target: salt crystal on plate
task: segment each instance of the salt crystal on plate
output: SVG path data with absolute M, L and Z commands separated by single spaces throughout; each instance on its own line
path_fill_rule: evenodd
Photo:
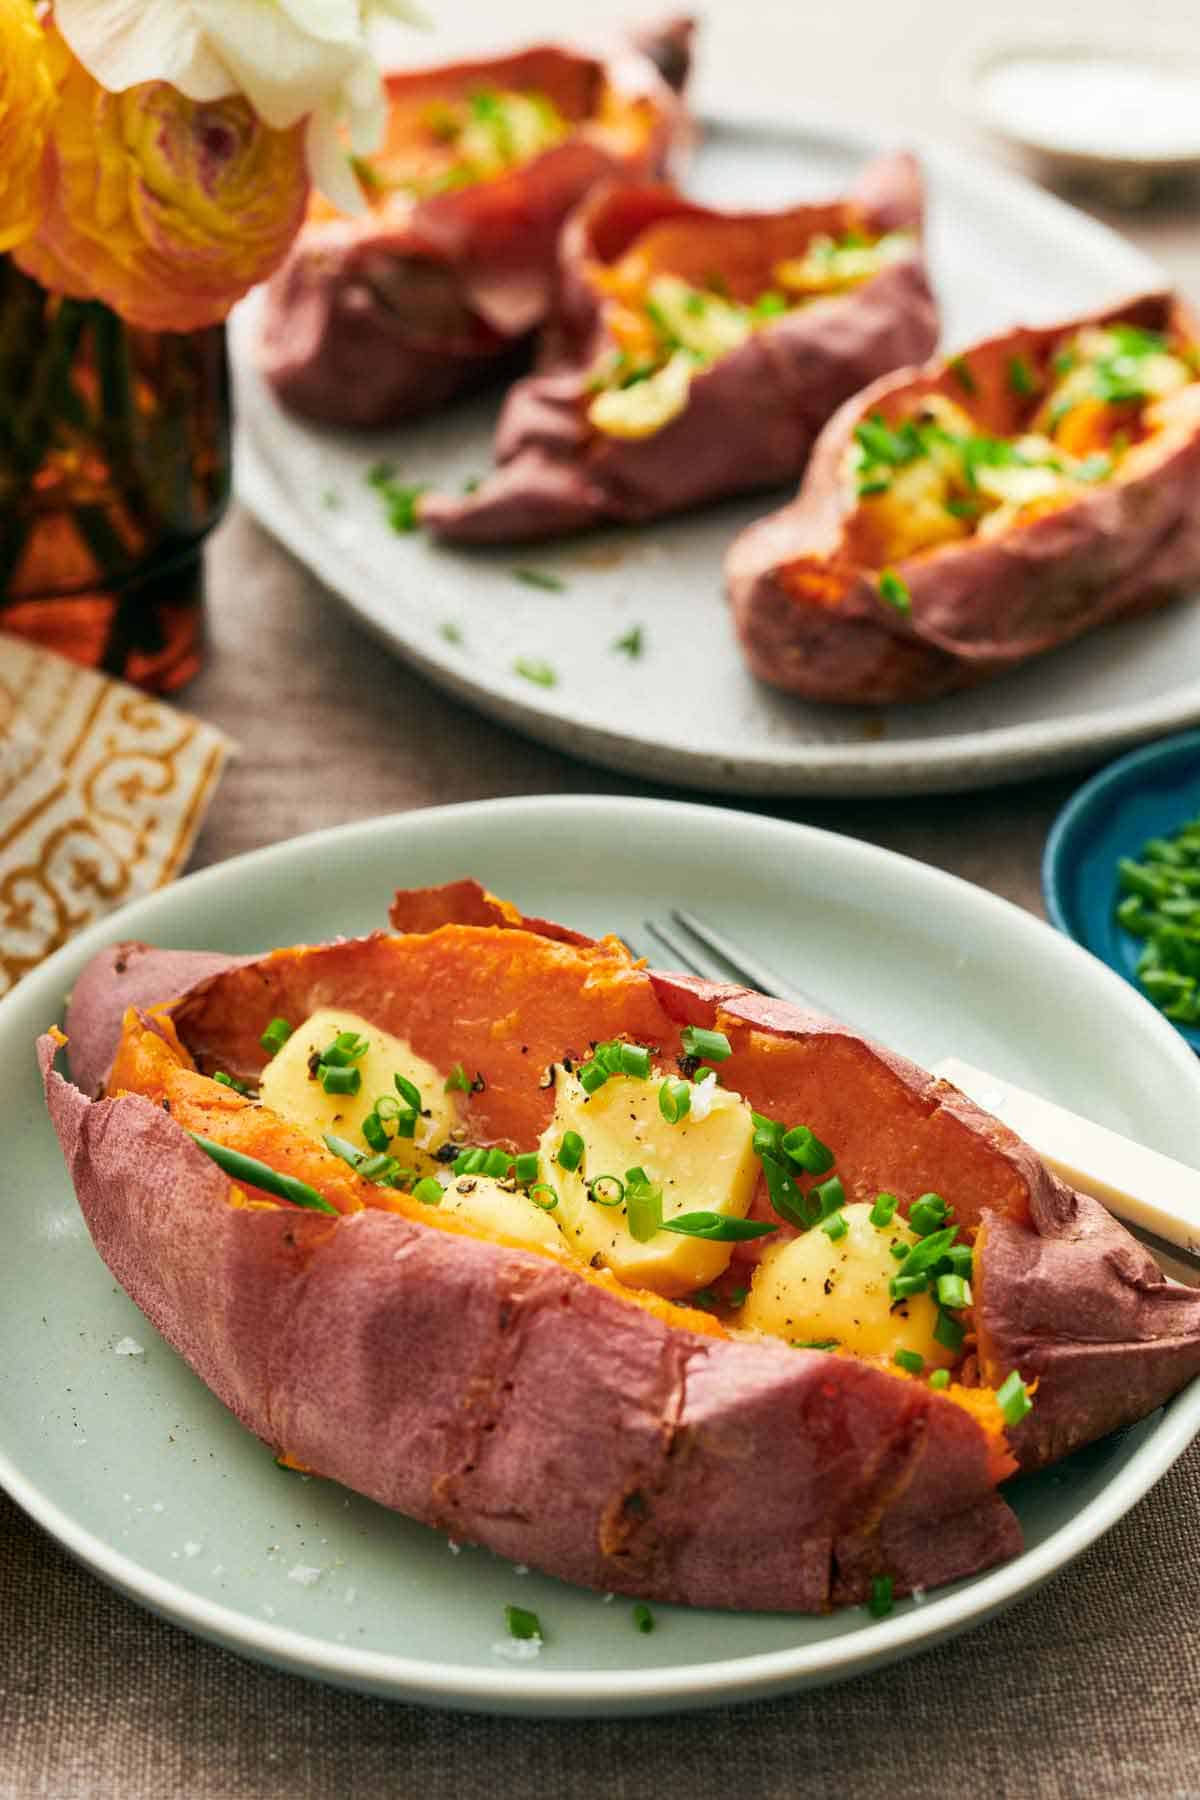
M 113 1348 L 114 1354 L 123 1357 L 139 1357 L 145 1354 L 143 1347 L 131 1337 L 127 1336 L 117 1342 Z
M 516 1662 L 535 1660 L 541 1652 L 542 1642 L 540 1638 L 534 1637 L 522 1639 L 511 1639 L 493 1643 L 491 1648 L 493 1655 Z
M 321 1578 L 322 1570 L 316 1567 L 301 1564 L 297 1564 L 288 1571 L 288 1579 L 306 1588 L 315 1585 Z

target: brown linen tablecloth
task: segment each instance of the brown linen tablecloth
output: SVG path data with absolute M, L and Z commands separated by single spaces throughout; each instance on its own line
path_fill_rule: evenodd
M 1002 1800 L 1200 1796 L 1200 1446 L 1193 1448 L 1134 1511 L 1072 1567 L 998 1620 L 949 1645 L 840 1688 L 751 1707 L 647 1720 L 543 1723 L 457 1715 L 359 1697 L 260 1668 L 162 1623 L 106 1589 L 0 1495 L 0 1800 L 123 1796 L 199 1800 L 393 1795 L 468 1800 L 510 1791 L 559 1796 L 709 1800 L 733 1790 L 751 1800 L 828 1795 L 863 1800 L 927 1792 Z M 212 546 L 210 663 L 184 701 L 241 742 L 193 856 L 194 867 L 322 825 L 424 805 L 529 792 L 667 792 L 569 760 L 468 713 L 385 656 L 268 536 L 236 509 Z M 876 128 L 966 134 L 945 93 L 945 53 L 962 35 L 962 9 L 948 0 L 867 0 L 858 8 L 797 9 L 793 0 L 712 0 L 707 92 L 863 121 Z M 1038 912 L 1038 862 L 1047 827 L 1073 780 L 943 798 L 769 805 L 764 811 L 855 834 L 951 870 Z M 1114 221 L 1200 298 L 1200 213 L 1194 196 L 1176 195 L 1152 212 Z M 488 30 L 540 30 L 562 12 L 546 0 L 522 0 Z M 1137 12 L 1137 29 L 1187 27 L 1189 0 L 1148 0 Z M 465 0 L 436 4 L 452 46 L 467 42 L 473 10 Z M 1122 0 L 1063 8 L 1077 26 L 1126 21 Z M 1013 0 L 1004 26 L 1043 22 L 1038 0 Z M 322 778 L 314 783 L 303 748 L 322 744 Z M 618 18 L 625 5 L 587 9 Z

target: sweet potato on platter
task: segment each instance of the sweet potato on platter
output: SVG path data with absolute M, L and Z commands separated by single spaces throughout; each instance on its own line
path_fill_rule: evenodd
M 691 203 L 668 186 L 614 183 L 584 201 L 563 230 L 560 296 L 535 373 L 516 384 L 505 403 L 496 438 L 497 471 L 470 496 L 429 495 L 421 502 L 421 521 L 442 538 L 468 544 L 542 539 L 611 521 L 634 523 L 797 478 L 821 427 L 843 400 L 887 370 L 931 354 L 938 324 L 921 251 L 922 187 L 915 159 L 899 154 L 875 161 L 846 198 L 772 213 L 722 212 Z
M 319 200 L 290 257 L 269 286 L 260 355 L 263 372 L 285 407 L 320 422 L 354 427 L 381 426 L 421 414 L 503 370 L 547 316 L 554 279 L 556 238 L 567 213 L 598 181 L 616 175 L 646 177 L 661 175 L 689 133 L 680 93 L 689 72 L 691 21 L 676 19 L 637 34 L 607 56 L 548 44 L 501 57 L 390 75 L 388 136 L 383 150 L 355 166 L 370 212 L 366 218 L 344 217 Z
M 738 634 L 750 668 L 760 679 L 810 700 L 865 704 L 924 700 L 999 675 L 1105 622 L 1154 609 L 1200 584 L 1200 390 L 1197 325 L 1176 298 L 1159 291 L 1071 322 L 1009 330 L 954 357 L 889 375 L 846 403 L 821 436 L 795 501 L 741 533 L 728 552 L 725 577 Z
M 598 942 L 529 918 L 467 881 L 395 896 L 389 932 L 226 962 L 124 944 L 96 958 L 76 985 L 65 1025 L 77 1087 L 53 1069 L 62 1033 L 40 1040 L 48 1105 L 97 1249 L 138 1305 L 236 1416 L 280 1454 L 426 1523 L 582 1585 L 697 1605 L 815 1611 L 968 1576 L 1018 1552 L 1021 1531 L 997 1484 L 1147 1414 L 1200 1370 L 1200 1295 L 1169 1283 L 1120 1225 L 1052 1175 L 1025 1144 L 952 1087 L 836 1022 L 745 990 L 645 968 L 613 937 Z

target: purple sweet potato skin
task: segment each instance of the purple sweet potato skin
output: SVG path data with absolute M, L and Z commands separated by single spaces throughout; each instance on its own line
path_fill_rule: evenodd
M 453 398 L 518 366 L 551 304 L 558 230 L 573 205 L 597 183 L 618 173 L 659 174 L 688 135 L 680 94 L 690 63 L 691 21 L 676 19 L 637 35 L 607 59 L 544 45 L 503 57 L 388 78 L 393 101 L 468 90 L 473 85 L 551 88 L 571 96 L 606 78 L 620 94 L 652 98 L 658 119 L 643 149 L 625 155 L 581 130 L 510 174 L 479 186 L 380 211 L 364 221 L 336 218 L 311 221 L 269 287 L 258 360 L 263 373 L 285 408 L 321 423 L 356 428 L 379 427 L 436 410 Z M 666 64 L 676 81 L 665 80 L 659 63 Z
M 1160 606 L 1200 580 L 1200 514 L 1193 501 L 1200 479 L 1200 426 L 1175 438 L 1156 462 L 1132 479 L 1102 484 L 1086 497 L 992 538 L 946 545 L 894 565 L 911 596 L 911 613 L 902 614 L 878 597 L 877 572 L 857 566 L 845 533 L 851 503 L 845 492 L 841 466 L 858 424 L 904 397 L 939 392 L 961 402 L 965 396 L 949 364 L 897 370 L 846 402 L 821 434 L 796 500 L 738 535 L 726 556 L 726 586 L 741 647 L 755 676 L 809 700 L 860 705 L 918 701 L 974 685 L 1069 642 L 1100 624 Z M 1002 370 L 1013 356 L 1028 359 L 1079 326 L 1124 320 L 1160 332 L 1182 314 L 1166 292 L 1147 294 L 1099 313 L 1037 329 L 1017 328 L 970 351 L 972 369 Z M 801 592 L 788 571 L 812 579 Z
M 83 1092 L 93 1098 L 102 1094 L 119 1035 L 124 1012 L 127 1006 L 148 1007 L 176 997 L 209 976 L 237 964 L 240 959 L 214 953 L 156 949 L 139 942 L 123 942 L 103 950 L 87 964 L 74 985 L 68 1005 L 65 1027 L 70 1041 L 71 1076 Z
M 938 335 L 936 309 L 919 249 L 846 296 L 822 300 L 784 316 L 693 377 L 685 410 L 647 439 L 618 439 L 594 430 L 586 418 L 589 372 L 605 343 L 600 297 L 585 276 L 592 240 L 622 218 L 649 223 L 674 216 L 688 218 L 699 237 L 728 218 L 652 189 L 614 188 L 584 205 L 563 231 L 561 309 L 540 371 L 514 386 L 502 412 L 496 442 L 497 471 L 470 496 L 432 495 L 422 501 L 422 522 L 446 541 L 475 544 L 537 540 L 608 522 L 638 523 L 726 497 L 792 480 L 802 470 L 819 431 L 843 400 L 884 371 L 930 353 Z M 852 199 L 877 230 L 920 226 L 921 180 L 913 158 L 899 154 L 870 165 Z M 794 209 L 798 233 L 828 228 L 835 209 L 825 206 Z M 741 215 L 751 229 L 756 216 Z
M 91 1102 L 53 1071 L 54 1040 L 40 1042 L 49 1108 L 98 1251 L 148 1317 L 238 1418 L 273 1447 L 408 1516 L 585 1586 L 694 1605 L 815 1612 L 865 1598 L 872 1574 L 885 1565 L 901 1593 L 979 1570 L 1020 1549 L 1017 1521 L 992 1487 L 986 1441 L 965 1414 L 922 1385 L 823 1354 L 711 1339 L 667 1325 L 552 1260 L 370 1210 L 338 1220 L 285 1208 L 249 1212 L 226 1204 L 227 1181 L 166 1114 L 138 1095 Z M 913 1494 L 922 1495 L 923 1533 L 908 1529 Z

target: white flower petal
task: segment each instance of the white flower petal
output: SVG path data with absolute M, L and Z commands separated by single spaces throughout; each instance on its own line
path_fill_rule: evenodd
M 273 0 L 300 33 L 331 43 L 361 45 L 363 37 L 363 10 L 360 0 Z
M 191 100 L 209 102 L 237 92 L 237 82 L 211 42 L 191 0 L 58 0 L 54 21 L 77 58 L 101 85 L 114 92 L 153 79 L 168 80 Z
M 365 214 L 368 209 L 361 187 L 354 174 L 333 111 L 326 106 L 314 110 L 309 118 L 306 130 L 306 151 L 310 175 L 314 184 L 341 212 L 352 216 Z

